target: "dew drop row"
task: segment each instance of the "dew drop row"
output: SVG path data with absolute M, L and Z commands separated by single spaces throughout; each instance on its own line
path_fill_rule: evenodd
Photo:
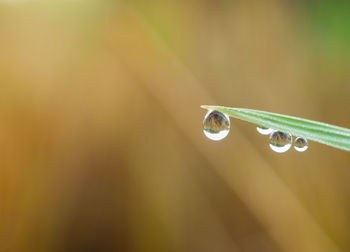
M 291 134 L 259 126 L 258 125 L 257 130 L 258 132 L 264 135 L 269 135 L 270 144 L 270 148 L 274 151 L 278 153 L 283 153 L 287 151 L 291 148 L 293 140 L 293 138 Z M 294 149 L 299 152 L 303 152 L 307 150 L 308 148 L 308 142 L 306 138 L 301 137 L 297 137 L 294 142 Z M 264 132 L 269 132 L 267 131 L 271 131 L 267 134 Z
M 206 137 L 212 140 L 217 141 L 224 139 L 229 133 L 230 129 L 230 121 L 229 116 L 221 112 L 213 110 L 209 110 L 205 116 L 203 123 L 203 131 Z M 269 135 L 269 142 L 270 148 L 274 151 L 278 153 L 283 153 L 289 150 L 292 146 L 293 138 L 291 134 L 283 132 L 260 126 L 256 127 L 258 132 L 263 135 Z M 307 139 L 301 137 L 297 137 L 294 142 L 294 149 L 299 152 L 305 152 L 308 148 L 308 143 Z

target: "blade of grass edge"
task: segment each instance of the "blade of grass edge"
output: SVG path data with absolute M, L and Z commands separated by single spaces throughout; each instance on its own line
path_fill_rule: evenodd
M 340 149 L 350 151 L 350 129 L 345 128 L 311 120 L 290 116 L 270 112 L 241 108 L 235 108 L 220 106 L 203 105 L 200 107 L 209 110 L 216 110 L 226 114 L 226 115 L 265 127 L 270 128 L 291 134 L 297 137 L 301 137 Z

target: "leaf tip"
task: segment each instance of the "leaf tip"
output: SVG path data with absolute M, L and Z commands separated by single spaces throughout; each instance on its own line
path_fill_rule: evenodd
M 206 105 L 201 105 L 200 107 L 204 109 L 210 110 L 212 106 Z

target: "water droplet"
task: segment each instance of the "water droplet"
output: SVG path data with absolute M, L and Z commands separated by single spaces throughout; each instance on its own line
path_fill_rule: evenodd
M 295 150 L 300 151 L 298 152 L 303 152 L 307 150 L 308 148 L 308 143 L 307 139 L 301 137 L 297 137 L 295 140 L 294 145 Z
M 258 126 L 257 129 L 258 132 L 263 135 L 269 135 L 273 130 L 273 129 L 261 126 Z
M 273 131 L 270 135 L 270 148 L 274 151 L 278 153 L 283 153 L 289 150 L 292 144 L 292 138 L 291 134 L 282 132 L 280 131 Z
M 216 141 L 218 141 L 224 139 L 228 134 L 230 130 L 230 121 L 229 117 L 225 114 L 218 111 L 208 111 L 208 112 L 205 116 L 203 123 L 203 131 L 206 136 L 210 139 Z

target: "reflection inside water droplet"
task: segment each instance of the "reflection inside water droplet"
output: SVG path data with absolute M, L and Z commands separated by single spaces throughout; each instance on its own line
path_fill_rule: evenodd
M 273 131 L 270 135 L 270 148 L 274 151 L 278 153 L 283 153 L 289 150 L 292 144 L 292 138 L 291 134 L 282 132 L 280 131 Z
M 307 139 L 301 137 L 297 137 L 295 140 L 294 145 L 295 150 L 300 151 L 298 152 L 303 152 L 307 150 L 308 148 L 308 143 Z
M 273 129 L 261 126 L 257 126 L 257 130 L 260 134 L 265 135 L 269 135 L 273 130 Z
M 218 141 L 224 139 L 228 134 L 230 130 L 230 121 L 229 117 L 225 114 L 218 111 L 208 111 L 208 112 L 205 116 L 203 123 L 203 131 L 206 136 L 210 139 L 216 141 Z

